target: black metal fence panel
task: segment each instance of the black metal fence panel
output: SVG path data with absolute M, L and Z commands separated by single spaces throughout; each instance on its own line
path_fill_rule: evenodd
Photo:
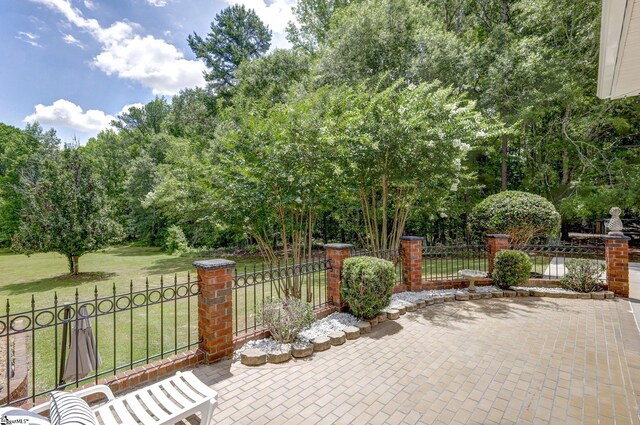
M 18 403 L 41 396 L 55 389 L 74 388 L 123 371 L 196 347 L 199 343 L 197 298 L 199 293 L 199 282 L 188 277 L 186 281 L 180 283 L 175 275 L 171 283 L 167 283 L 161 278 L 158 286 L 151 286 L 147 280 L 144 289 L 134 289 L 133 283 L 129 284 L 128 291 L 118 292 L 115 283 L 108 295 L 100 294 L 96 285 L 93 298 L 80 300 L 77 289 L 73 301 L 69 303 L 60 303 L 56 292 L 51 306 L 37 306 L 33 295 L 30 310 L 13 312 L 7 299 L 4 315 L 0 316 L 0 336 L 8 347 L 17 334 L 26 334 L 30 359 L 14 359 L 15 362 L 28 362 L 29 388 L 27 398 L 11 400 L 7 403 Z M 72 370 L 73 379 L 63 380 L 67 363 L 76 368 L 83 353 L 83 342 L 80 332 L 83 322 L 90 327 L 94 343 L 86 345 L 95 352 L 89 354 L 95 358 L 100 357 L 102 361 L 98 368 L 81 377 L 78 369 Z M 12 393 L 10 375 L 8 372 L 4 384 L 7 394 Z M 9 364 L 10 355 L 5 358 L 7 372 L 13 366 Z
M 422 270 L 423 276 L 423 280 L 430 281 L 438 281 L 460 279 L 459 271 L 466 269 L 478 270 L 488 272 L 488 257 L 487 250 L 485 245 L 468 245 L 460 244 L 445 246 L 441 245 L 429 246 L 423 246 L 423 265 Z
M 599 246 L 587 245 L 583 246 L 573 245 L 537 245 L 530 244 L 522 246 L 512 246 L 509 248 L 521 250 L 529 255 L 532 263 L 532 277 L 546 279 L 559 279 L 563 277 L 566 271 L 566 260 L 574 258 L 589 259 L 601 261 L 604 266 L 605 251 L 603 246 Z
M 257 318 L 256 314 L 264 301 L 274 299 L 282 299 L 287 296 L 297 296 L 309 303 L 315 308 L 321 307 L 327 304 L 327 284 L 326 273 L 328 269 L 328 263 L 326 257 L 322 254 L 298 263 L 290 262 L 265 263 L 235 270 L 233 278 L 233 324 L 234 334 L 258 330 L 262 325 Z M 287 294 L 287 288 L 294 290 Z

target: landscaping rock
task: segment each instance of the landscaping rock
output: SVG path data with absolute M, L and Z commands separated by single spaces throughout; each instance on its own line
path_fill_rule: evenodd
M 413 303 L 409 303 L 405 305 L 405 307 L 407 312 L 413 312 L 417 309 L 416 304 Z
M 386 309 L 387 318 L 390 320 L 396 320 L 399 318 L 400 314 L 398 310 L 394 309 L 388 309 L 387 311 Z
M 372 319 L 369 319 L 368 321 L 370 325 L 371 329 L 372 328 L 376 326 L 377 326 L 378 322 L 377 316 Z
M 531 292 L 530 290 L 530 295 L 533 296 L 538 297 L 542 297 L 546 296 L 547 292 L 539 290 L 532 290 Z
M 456 300 L 455 295 L 453 294 L 447 294 L 443 296 L 443 300 L 446 302 L 452 302 Z
M 359 330 L 361 335 L 367 333 L 368 333 L 371 331 L 371 327 L 369 322 L 367 321 L 360 321 L 355 324 L 355 328 L 356 326 Z
M 425 302 L 425 306 L 429 306 L 434 304 L 435 302 L 433 298 L 429 297 L 424 300 Z
M 472 300 L 478 300 L 482 298 L 482 294 L 478 293 L 469 293 L 469 299 Z
M 577 293 L 569 292 L 563 292 L 565 293 L 560 293 L 562 294 L 562 298 L 572 299 L 576 299 L 578 294 Z
M 614 299 L 615 297 L 615 293 L 611 291 L 604 291 L 605 297 L 605 299 Z
M 275 363 L 273 364 L 281 363 L 285 362 L 291 359 L 292 351 L 291 347 L 289 345 L 289 348 L 285 350 L 270 352 L 267 353 L 267 359 L 269 363 Z
M 480 292 L 481 298 L 482 299 L 491 299 L 492 297 L 492 293 L 490 292 L 482 292 L 481 294 Z
M 467 293 L 459 293 L 455 294 L 455 299 L 458 301 L 466 301 L 470 300 L 470 295 Z
M 349 326 L 345 328 L 344 327 L 343 333 L 344 331 L 347 340 L 352 340 L 356 339 L 360 337 L 360 329 L 354 326 Z
M 420 299 L 415 301 L 415 304 L 418 309 L 424 308 L 425 306 L 425 301 L 424 299 Z
M 400 315 L 402 315 L 406 314 L 406 307 L 402 306 L 399 306 L 395 309 L 397 309 Z
M 516 291 L 510 290 L 504 290 L 503 292 L 503 296 L 506 297 L 516 297 Z
M 335 346 L 344 344 L 346 341 L 346 336 L 345 332 L 341 331 L 337 331 L 327 335 L 330 339 L 331 345 Z
M 517 298 L 518 297 L 527 297 L 530 295 L 530 291 L 527 289 L 522 288 L 518 288 L 515 290 Z
M 311 341 L 313 345 L 314 352 L 324 351 L 330 348 L 331 347 L 331 343 L 330 338 L 329 338 L 325 336 L 320 336 L 315 338 Z
M 594 299 L 601 300 L 605 299 L 605 293 L 603 292 L 592 292 L 591 294 L 591 298 Z
M 444 298 L 441 296 L 437 295 L 433 297 L 434 304 L 435 303 L 442 303 L 444 302 Z
M 378 321 L 378 323 L 380 323 L 387 320 L 387 314 L 383 312 L 380 312 L 376 317 Z
M 557 291 L 550 291 L 546 293 L 547 298 L 548 297 L 555 298 L 562 298 L 565 293 Z
M 292 345 L 292 353 L 293 357 L 298 358 L 303 358 L 308 357 L 312 355 L 314 350 L 314 345 L 310 343 L 306 342 L 297 342 Z
M 493 291 L 491 292 L 492 298 L 502 298 L 504 295 L 503 291 Z
M 591 293 L 577 293 L 576 296 L 576 298 L 581 299 L 591 299 Z
M 257 349 L 246 349 L 241 354 L 241 363 L 248 366 L 257 366 L 265 364 L 267 361 L 267 354 L 261 350 Z

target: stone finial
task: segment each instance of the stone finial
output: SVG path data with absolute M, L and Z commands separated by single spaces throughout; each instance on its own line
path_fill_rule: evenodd
M 612 207 L 609 212 L 611 216 L 611 218 L 608 223 L 609 234 L 622 234 L 623 226 L 621 219 L 620 220 L 621 209 L 617 207 Z

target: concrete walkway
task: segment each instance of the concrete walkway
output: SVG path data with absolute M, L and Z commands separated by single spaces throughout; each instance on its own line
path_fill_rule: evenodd
M 513 423 L 568 424 L 640 424 L 638 413 L 640 382 L 640 337 L 628 300 L 577 300 L 550 298 L 517 298 L 448 303 L 430 307 L 378 325 L 370 334 L 313 356 L 311 360 L 251 368 L 229 361 L 197 368 L 194 373 L 219 392 L 219 406 L 214 416 L 215 423 L 230 424 L 288 423 L 293 424 L 384 424 L 416 423 L 439 424 L 509 424 Z M 199 423 L 194 417 L 189 423 Z

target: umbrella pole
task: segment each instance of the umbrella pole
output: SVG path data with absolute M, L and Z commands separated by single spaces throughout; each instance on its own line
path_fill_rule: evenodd
M 60 378 L 59 387 L 64 388 L 65 380 L 64 382 L 63 376 L 64 376 L 67 351 L 67 337 L 70 336 L 70 325 L 69 321 L 70 313 L 70 308 L 69 304 L 65 304 L 64 307 L 63 333 L 62 336 L 62 354 L 60 360 Z

